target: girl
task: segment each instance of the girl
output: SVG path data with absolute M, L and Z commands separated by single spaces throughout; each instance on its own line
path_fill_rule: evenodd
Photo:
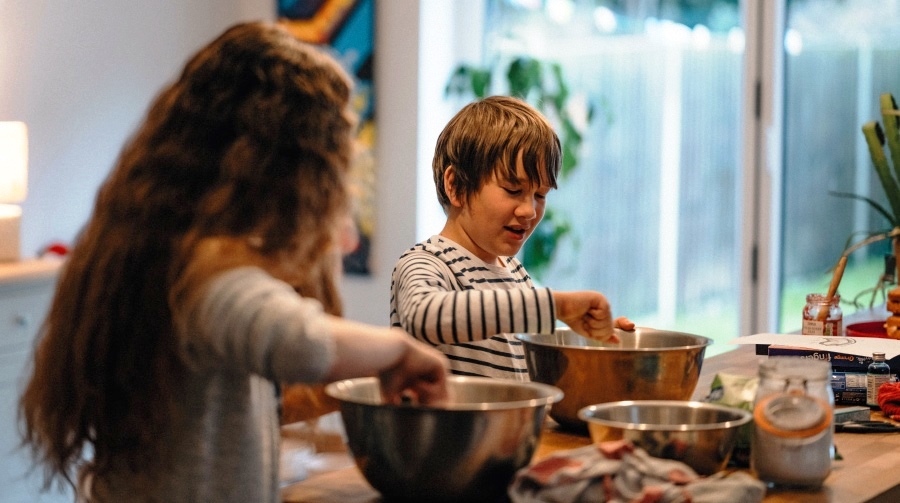
M 125 501 L 278 502 L 278 416 L 274 382 L 318 382 L 379 373 L 386 399 L 399 402 L 402 392 L 427 403 L 446 398 L 444 357 L 397 329 L 375 327 L 338 318 L 340 303 L 336 288 L 339 230 L 349 205 L 345 178 L 350 160 L 354 118 L 349 111 L 350 81 L 336 62 L 272 24 L 242 24 L 229 29 L 190 60 L 177 80 L 160 94 L 97 196 L 94 212 L 75 245 L 63 273 L 35 355 L 33 374 L 20 402 L 26 444 L 45 469 L 46 484 L 64 480 L 74 485 L 79 499 L 92 502 Z

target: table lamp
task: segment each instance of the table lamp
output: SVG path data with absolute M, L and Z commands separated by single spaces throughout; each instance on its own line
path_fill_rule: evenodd
M 27 163 L 28 153 L 27 128 L 24 122 L 6 122 L 0 121 L 0 262 L 18 261 L 20 257 L 20 233 L 21 207 L 15 204 L 25 200 L 27 189 Z

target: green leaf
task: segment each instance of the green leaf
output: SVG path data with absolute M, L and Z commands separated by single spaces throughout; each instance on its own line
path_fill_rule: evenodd
M 900 188 L 892 174 L 883 150 L 884 140 L 884 134 L 878 122 L 874 121 L 870 121 L 863 125 L 862 129 L 869 151 L 870 155 L 886 196 L 891 207 L 894 217 L 890 219 L 893 222 L 900 220 Z
M 460 65 L 452 74 L 445 88 L 445 96 L 455 95 L 457 96 L 472 95 L 479 99 L 486 97 L 491 84 L 491 73 L 489 69 L 479 68 L 466 65 Z
M 556 94 L 551 96 L 554 106 L 559 113 L 562 114 L 566 107 L 566 103 L 570 97 L 570 92 L 563 75 L 561 65 L 557 63 L 550 64 L 550 66 L 557 90 Z
M 541 278 L 551 264 L 554 254 L 559 242 L 571 233 L 571 224 L 548 208 L 542 221 L 522 248 L 522 261 L 529 273 L 536 278 Z
M 828 192 L 832 195 L 838 197 L 854 199 L 863 201 L 869 204 L 872 208 L 883 216 L 890 224 L 892 228 L 900 225 L 895 216 L 891 215 L 889 211 L 876 201 L 867 197 L 851 193 L 837 192 Z
M 567 178 L 577 165 L 580 157 L 580 148 L 582 141 L 582 137 L 575 129 L 570 120 L 565 120 L 562 124 L 562 133 L 561 137 L 562 151 L 563 156 L 560 175 L 562 179 Z
M 881 105 L 882 117 L 884 128 L 884 134 L 890 152 L 893 165 L 893 172 L 896 180 L 900 180 L 900 127 L 898 127 L 898 121 L 900 121 L 900 115 L 897 114 L 897 105 L 892 94 L 888 93 L 881 94 Z
M 520 57 L 512 61 L 507 72 L 507 76 L 509 87 L 509 91 L 511 95 L 527 101 L 532 90 L 542 91 L 543 84 L 541 64 L 532 58 Z

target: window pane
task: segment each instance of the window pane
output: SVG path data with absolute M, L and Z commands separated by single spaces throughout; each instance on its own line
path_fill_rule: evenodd
M 727 349 L 723 343 L 738 335 L 739 292 L 740 124 L 743 38 L 737 1 L 704 2 L 705 7 L 684 8 L 685 2 L 490 0 L 488 7 L 485 59 L 494 69 L 494 93 L 509 92 L 505 70 L 514 59 L 525 56 L 559 64 L 571 94 L 568 106 L 577 120 L 588 106 L 593 109 L 592 120 L 584 127 L 584 141 L 577 152 L 577 164 L 547 201 L 552 215 L 540 225 L 545 234 L 556 222 L 573 230 L 557 242 L 554 256 L 546 272 L 526 259 L 526 266 L 543 283 L 558 289 L 597 289 L 609 297 L 616 315 L 626 315 L 641 325 L 693 332 L 711 337 L 717 341 L 708 355 Z
M 883 93 L 900 94 L 900 2 L 893 0 L 788 0 L 784 45 L 785 74 L 784 115 L 784 192 L 781 312 L 780 331 L 785 332 L 800 330 L 806 293 L 826 292 L 831 279 L 831 269 L 839 259 L 849 237 L 858 242 L 864 237 L 863 232 L 889 230 L 892 225 L 865 203 L 836 196 L 834 192 L 853 193 L 868 197 L 889 208 L 868 152 L 861 129 L 865 122 L 881 119 L 879 96 Z M 868 308 L 884 268 L 884 255 L 891 250 L 887 240 L 863 248 L 851 256 L 839 289 L 845 316 L 858 308 L 848 303 L 855 299 L 861 307 Z M 875 304 L 883 304 L 884 298 L 879 294 L 874 297 Z

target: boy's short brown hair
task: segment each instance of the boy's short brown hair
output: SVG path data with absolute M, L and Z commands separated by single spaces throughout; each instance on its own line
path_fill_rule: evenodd
M 547 120 L 539 111 L 520 99 L 504 96 L 492 96 L 472 103 L 462 108 L 447 124 L 438 138 L 432 165 L 435 184 L 439 202 L 446 212 L 450 206 L 450 199 L 444 185 L 444 173 L 452 165 L 455 169 L 454 195 L 464 200 L 479 190 L 495 173 L 499 176 L 504 168 L 507 179 L 516 179 L 516 158 L 521 151 L 523 165 L 530 181 L 556 188 L 562 156 L 559 138 Z

